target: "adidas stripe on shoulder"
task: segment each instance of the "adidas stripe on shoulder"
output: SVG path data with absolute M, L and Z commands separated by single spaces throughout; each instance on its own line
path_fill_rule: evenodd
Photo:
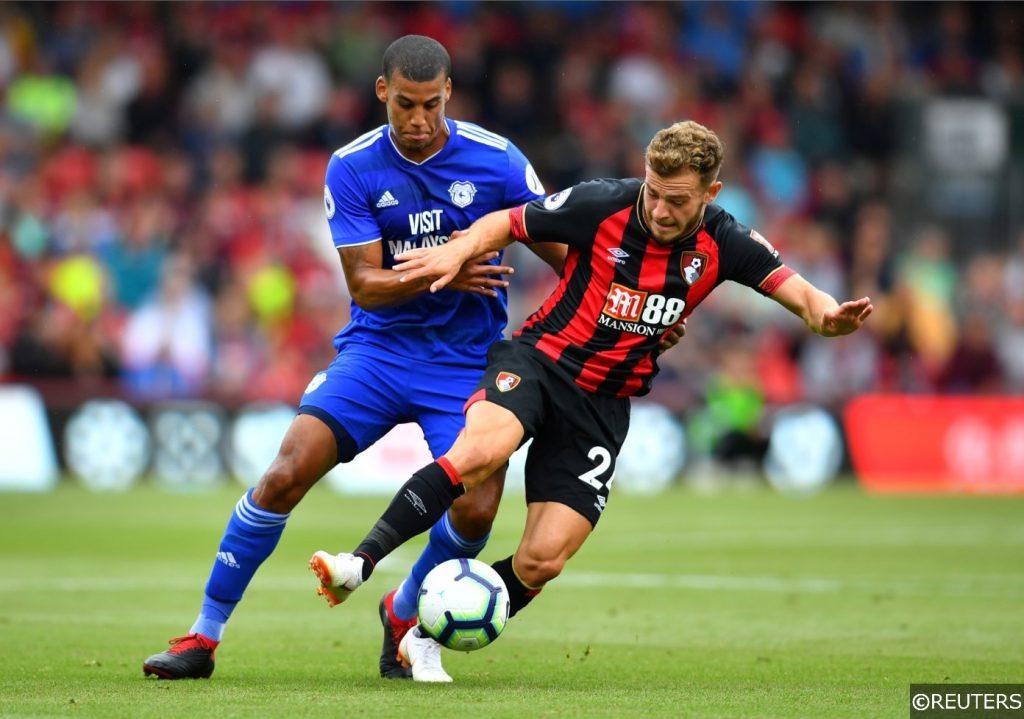
M 357 138 L 351 142 L 335 151 L 334 156 L 340 159 L 348 155 L 370 147 L 383 137 L 384 125 Z
M 475 124 L 461 121 L 455 121 L 456 129 L 457 134 L 470 140 L 502 150 L 507 150 L 509 142 L 506 138 L 486 130 Z
M 463 121 L 455 121 L 457 128 L 493 141 L 508 144 L 508 139 L 498 134 L 485 129 L 474 123 Z

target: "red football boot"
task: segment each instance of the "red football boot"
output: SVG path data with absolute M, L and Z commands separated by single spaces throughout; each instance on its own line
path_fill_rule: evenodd
M 395 615 L 393 607 L 394 598 L 397 590 L 392 590 L 383 596 L 379 605 L 379 615 L 384 631 L 383 645 L 379 663 L 380 674 L 383 678 L 400 679 L 412 679 L 411 669 L 403 665 L 398 656 L 398 646 L 407 632 L 418 623 L 418 619 L 414 617 L 406 622 Z
M 210 678 L 214 669 L 214 653 L 219 642 L 200 634 L 188 634 L 188 635 L 171 639 L 169 649 L 165 651 L 151 656 L 144 661 L 143 668 L 145 676 L 154 675 L 161 679 Z

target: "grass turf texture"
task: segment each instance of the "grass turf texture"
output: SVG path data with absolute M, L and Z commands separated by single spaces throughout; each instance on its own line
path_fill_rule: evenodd
M 808 499 L 792 500 L 761 491 L 705 496 L 679 490 L 654 498 L 614 496 L 598 530 L 566 570 L 489 648 L 470 654 L 444 652 L 455 685 L 428 686 L 382 681 L 375 671 L 381 631 L 374 612 L 381 593 L 395 584 L 419 545 L 408 547 L 344 605 L 330 611 L 313 593 L 314 580 L 304 564 L 313 550 L 351 548 L 385 505 L 385 498 L 343 498 L 318 487 L 295 512 L 277 552 L 265 563 L 229 626 L 211 681 L 163 682 L 142 679 L 141 661 L 191 625 L 223 525 L 240 491 L 234 487 L 205 495 L 169 495 L 147 487 L 120 495 L 93 495 L 66 483 L 57 493 L 36 496 L 0 495 L 0 716 L 156 717 L 437 716 L 445 713 L 494 717 L 641 716 L 906 717 L 909 682 L 1008 682 L 1024 680 L 1024 633 L 1019 604 L 1024 591 L 1022 499 L 864 496 L 848 485 Z M 481 557 L 491 562 L 513 551 L 525 514 L 520 497 L 506 498 L 491 542 Z

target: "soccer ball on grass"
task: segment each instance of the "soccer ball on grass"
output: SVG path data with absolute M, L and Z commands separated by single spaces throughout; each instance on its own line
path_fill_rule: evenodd
M 489 565 L 474 559 L 452 559 L 440 564 L 429 573 L 422 584 L 418 600 L 418 617 L 423 630 L 442 645 L 460 651 L 472 651 L 488 645 L 498 637 L 506 625 L 509 611 L 509 602 L 507 590 L 501 578 Z

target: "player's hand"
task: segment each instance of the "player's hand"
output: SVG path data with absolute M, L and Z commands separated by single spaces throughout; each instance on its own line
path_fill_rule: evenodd
M 423 278 L 431 279 L 430 292 L 434 293 L 448 285 L 454 280 L 468 259 L 463 253 L 463 245 L 449 243 L 429 248 L 416 248 L 395 256 L 399 263 L 393 266 L 394 270 L 401 273 L 400 282 L 408 282 Z
M 464 264 L 459 272 L 447 287 L 451 289 L 493 297 L 498 297 L 497 288 L 505 288 L 509 287 L 509 282 L 501 278 L 502 275 L 510 275 L 514 273 L 514 268 L 507 266 L 490 264 L 490 261 L 498 257 L 499 253 L 495 251 L 472 258 Z
M 823 315 L 819 335 L 826 337 L 835 337 L 849 334 L 858 329 L 873 311 L 873 306 L 868 296 L 859 299 L 845 302 L 834 309 L 825 311 Z
M 687 319 L 683 319 L 682 322 L 671 328 L 662 336 L 658 346 L 658 354 L 661 354 L 675 346 L 685 336 Z

